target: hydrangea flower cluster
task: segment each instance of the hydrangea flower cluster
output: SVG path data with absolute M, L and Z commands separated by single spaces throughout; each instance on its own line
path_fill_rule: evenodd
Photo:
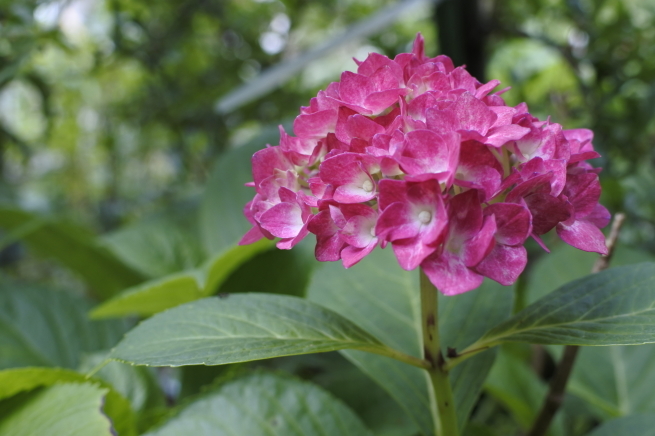
M 584 251 L 607 253 L 604 236 L 599 229 L 608 224 L 610 213 L 598 203 L 601 191 L 598 173 L 586 160 L 599 157 L 592 145 L 592 132 L 585 129 L 563 130 L 561 125 L 533 117 L 524 103 L 509 108 L 500 96 L 506 89 L 491 93 L 501 83 L 496 80 L 483 84 L 445 56 L 425 57 L 423 39 L 419 33 L 411 53 L 401 53 L 392 60 L 374 52 L 358 65 L 357 73 L 343 72 L 340 82 L 332 83 L 302 108 L 293 125 L 294 136 L 289 135 L 280 127 L 280 144 L 260 150 L 252 158 L 255 197 L 243 210 L 253 227 L 240 242 L 245 245 L 263 238 L 281 238 L 276 246 L 289 250 L 310 232 L 316 235 L 316 258 L 320 261 L 341 261 L 347 269 L 379 246 L 391 245 L 401 267 L 409 271 L 420 266 L 436 287 L 447 296 L 476 289 L 486 276 L 506 286 L 514 282 L 525 267 L 528 258 L 523 244 L 531 236 L 547 250 L 539 237 L 554 228 L 563 241 Z

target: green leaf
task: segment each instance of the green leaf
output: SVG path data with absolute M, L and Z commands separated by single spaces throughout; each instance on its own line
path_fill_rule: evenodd
M 147 436 L 171 436 L 184 434 L 198 436 L 231 436 L 236 435 L 261 436 L 323 436 L 327 435 L 352 436 L 371 436 L 370 432 L 347 406 L 317 386 L 286 376 L 267 373 L 254 373 L 229 382 L 216 391 L 189 405 L 177 416 L 170 420 L 157 430 L 147 433 Z
M 523 429 L 527 430 L 535 419 L 547 391 L 547 387 L 534 371 L 518 358 L 503 350 L 498 355 L 497 359 L 484 385 L 486 391 L 502 403 L 509 411 Z
M 85 299 L 65 292 L 3 281 L 0 285 L 0 369 L 25 366 L 53 366 L 77 369 L 82 353 L 98 351 L 113 347 L 127 329 L 127 324 L 123 321 L 89 321 L 86 314 L 92 305 Z
M 109 390 L 89 383 L 79 384 L 58 384 L 56 385 L 3 402 L 0 413 L 6 417 L 0 422 L 0 433 L 4 436 L 51 435 L 84 436 L 92 435 L 103 436 L 113 436 L 112 423 L 102 412 L 104 397 Z
M 84 228 L 38 215 L 11 208 L 0 208 L 0 227 L 10 232 L 16 232 L 15 237 L 24 241 L 38 254 L 56 259 L 66 267 L 78 274 L 91 288 L 97 295 L 103 298 L 108 298 L 120 291 L 143 281 L 145 277 L 135 270 L 123 263 L 107 249 L 101 245 L 91 232 Z
M 586 252 L 575 248 L 567 244 L 561 243 L 551 250 L 551 253 L 545 253 L 539 258 L 529 276 L 527 281 L 528 303 L 532 303 L 543 297 L 554 290 L 572 281 L 589 275 L 599 254 Z M 615 267 L 655 260 L 653 256 L 645 252 L 619 245 L 615 248 L 610 265 Z
M 216 298 L 209 298 L 183 305 L 157 315 L 145 321 L 128 333 L 112 352 L 110 358 L 134 364 L 157 366 L 216 365 L 257 360 L 281 356 L 331 351 L 346 348 L 355 348 L 383 354 L 393 354 L 393 351 L 384 346 L 375 338 L 339 315 L 303 299 L 287 296 L 267 294 L 234 294 Z
M 653 386 L 655 386 L 655 374 L 652 370 L 655 365 L 655 345 L 637 346 L 585 347 L 580 350 L 573 373 L 568 385 L 568 391 L 583 399 L 599 410 L 597 416 L 602 419 L 619 416 L 650 412 L 655 410 L 655 396 L 653 396 Z
M 632 436 L 651 436 L 655 427 L 655 415 L 651 414 L 647 415 L 638 415 L 620 418 L 609 421 L 598 427 L 591 432 L 586 435 L 588 436 L 617 436 L 621 435 Z
M 207 258 L 202 248 L 195 223 L 197 216 L 197 207 L 190 201 L 180 204 L 175 204 L 161 214 L 147 218 L 118 230 L 102 237 L 102 242 L 127 264 L 150 278 L 163 276 L 198 267 Z
M 367 427 L 377 436 L 406 436 L 418 434 L 418 428 L 402 409 L 398 403 L 373 380 L 356 367 L 338 352 L 325 353 L 286 357 L 274 359 L 266 362 L 266 368 L 271 370 L 294 374 L 325 389 L 352 409 L 362 420 Z
M 269 250 L 258 254 L 248 261 L 241 264 L 223 283 L 219 289 L 219 293 L 262 292 L 300 296 L 304 296 L 312 273 L 319 264 L 314 257 L 314 241 L 306 239 L 291 250 Z
M 314 275 L 308 291 L 308 298 L 345 316 L 380 339 L 389 346 L 416 357 L 421 356 L 422 350 L 418 273 L 402 271 L 390 250 L 377 250 L 353 268 L 346 270 L 339 264 L 327 264 Z M 439 319 L 443 348 L 463 346 L 509 315 L 512 306 L 513 292 L 491 282 L 486 282 L 480 289 L 454 297 L 439 297 Z M 404 409 L 416 423 L 424 434 L 431 434 L 433 428 L 430 412 L 429 379 L 424 371 L 384 357 L 352 350 L 342 351 L 345 356 L 382 386 Z M 470 361 L 470 366 L 455 369 L 451 375 L 460 426 L 466 420 L 482 386 L 483 381 L 493 362 L 493 353 L 486 353 Z
M 129 365 L 118 362 L 109 362 L 98 370 L 94 372 L 94 378 L 107 382 L 114 389 L 123 396 L 128 399 L 133 409 L 137 412 L 141 412 L 147 409 L 165 407 L 165 398 L 157 379 L 153 368 L 139 367 Z M 106 359 L 108 353 L 96 353 L 85 356 L 85 357 L 79 369 L 80 373 L 89 373 L 97 369 Z
M 257 150 L 265 148 L 266 143 L 277 143 L 279 139 L 279 132 L 277 126 L 269 129 L 246 144 L 238 148 L 228 150 L 222 154 L 215 167 L 209 180 L 203 199 L 199 216 L 199 225 L 203 244 L 208 253 L 219 253 L 235 245 L 252 226 L 244 216 L 242 211 L 244 207 L 254 196 L 255 192 L 253 188 L 244 186 L 245 183 L 252 181 L 251 157 Z
M 93 318 L 118 317 L 133 314 L 148 316 L 179 305 L 206 297 L 214 293 L 230 274 L 244 262 L 257 254 L 270 248 L 273 242 L 267 240 L 263 240 L 254 244 L 243 246 L 236 246 L 215 256 L 200 268 L 175 274 L 159 279 L 146 282 L 136 287 L 127 290 L 113 298 L 96 307 L 89 315 Z
M 490 331 L 464 351 L 475 351 L 493 346 L 500 343 L 513 341 L 544 344 L 599 345 L 631 345 L 655 342 L 655 263 L 643 263 L 642 264 L 612 268 L 570 283 L 547 295 L 518 313 L 513 317 Z
M 84 375 L 70 370 L 59 368 L 47 368 L 30 367 L 10 369 L 0 371 L 0 385 L 2 389 L 0 393 L 0 400 L 4 400 L 24 392 L 28 392 L 41 387 L 46 387 L 62 383 L 83 383 L 92 382 L 98 384 L 98 380 L 90 380 Z M 129 401 L 108 385 L 100 382 L 100 384 L 106 391 L 103 408 L 105 413 L 112 419 L 118 433 L 126 436 L 135 434 L 135 419 Z

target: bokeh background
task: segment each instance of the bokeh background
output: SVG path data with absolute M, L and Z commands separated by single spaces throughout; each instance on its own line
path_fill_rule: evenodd
M 245 227 L 240 210 L 225 210 L 225 200 L 242 187 L 230 177 L 237 156 L 247 172 L 249 154 L 268 143 L 276 145 L 278 124 L 290 124 L 301 106 L 344 71 L 357 68 L 351 57 L 362 59 L 371 51 L 393 56 L 409 49 L 417 32 L 424 34 L 428 55 L 447 54 L 482 80 L 499 79 L 512 89 L 503 96 L 511 106 L 526 101 L 532 113 L 571 128 L 585 127 L 595 131 L 595 148 L 604 156 L 594 164 L 602 167 L 603 202 L 612 212 L 623 211 L 628 217 L 621 234 L 621 245 L 655 255 L 655 1 L 651 0 L 311 0 L 0 0 L 0 292 L 1 303 L 8 282 L 53 287 L 90 300 L 89 305 L 134 285 L 198 266 L 211 256 L 235 243 Z M 265 284 L 275 292 L 302 293 L 307 283 L 310 253 L 267 252 L 234 273 L 219 290 L 228 293 Z M 533 293 L 547 293 L 553 286 L 587 273 L 594 257 L 553 257 L 551 263 L 532 274 Z M 218 373 L 204 366 L 188 373 L 159 371 L 159 381 L 170 402 L 198 390 Z M 490 384 L 476 411 L 478 421 L 515 431 L 517 425 L 506 416 L 512 409 L 498 392 L 506 383 Z M 535 382 L 541 389 L 553 361 L 540 349 L 519 352 L 544 378 Z M 307 366 L 282 369 L 309 378 L 320 365 L 333 368 L 347 363 L 319 360 Z M 0 368 L 38 364 L 23 356 L 10 361 L 0 359 Z M 568 426 L 575 435 L 597 422 L 592 419 Z M 0 329 L 0 347 L 14 340 L 7 329 Z M 79 356 L 58 366 L 79 368 Z M 649 365 L 655 365 L 655 350 L 648 346 Z M 651 386 L 644 398 L 655 408 Z M 525 400 L 518 393 L 514 404 L 519 410 Z M 581 259 L 570 274 L 570 259 Z M 618 406 L 613 416 L 628 413 Z M 75 315 L 85 317 L 87 305 Z M 528 296 L 516 308 L 535 299 Z M 24 332 L 33 327 L 25 319 Z

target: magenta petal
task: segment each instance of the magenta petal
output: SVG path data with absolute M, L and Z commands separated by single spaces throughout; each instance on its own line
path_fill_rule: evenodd
M 371 253 L 376 246 L 377 246 L 377 242 L 373 242 L 366 247 L 360 248 L 350 246 L 346 246 L 341 252 L 341 256 L 344 268 L 350 268 L 361 260 L 366 256 Z
M 384 210 L 378 219 L 375 230 L 375 233 L 379 238 L 391 241 L 401 239 L 413 238 L 417 236 L 419 232 L 421 224 L 414 219 L 412 208 L 408 203 L 402 203 L 398 202 L 390 205 Z
M 404 269 L 409 271 L 414 269 L 437 249 L 433 246 L 425 245 L 418 236 L 414 238 L 395 241 L 392 242 L 392 248 L 400 266 Z
M 264 235 L 258 226 L 255 226 L 249 230 L 241 239 L 237 245 L 246 245 L 251 244 L 258 241 L 264 237 Z
M 337 233 L 327 236 L 317 236 L 317 243 L 315 249 L 315 256 L 318 261 L 336 261 L 341 258 L 340 254 L 345 244 L 341 239 Z
M 299 205 L 295 203 L 290 203 L 284 202 L 274 206 L 262 214 L 261 218 L 261 226 L 275 236 L 282 238 L 292 238 L 298 235 L 303 226 L 302 211 Z
M 494 216 L 490 214 L 490 216 L 485 217 L 484 223 L 478 234 L 464 244 L 464 248 L 463 259 L 466 266 L 472 267 L 478 264 L 483 258 L 487 256 L 492 249 L 495 243 L 494 235 L 496 231 L 496 224 Z
M 597 175 L 593 173 L 583 173 L 585 174 L 569 175 L 567 179 L 566 185 L 562 193 L 568 197 L 568 201 L 572 204 L 575 210 L 575 217 L 580 218 L 590 214 L 596 206 L 600 197 L 601 191 L 601 187 Z
M 595 252 L 601 254 L 607 254 L 608 251 L 603 233 L 591 222 L 583 219 L 574 221 L 570 226 L 563 223 L 557 224 L 557 234 L 566 243 L 581 250 L 589 252 Z
M 400 180 L 384 179 L 379 182 L 379 196 L 378 200 L 380 209 L 383 210 L 391 204 L 398 202 L 402 202 L 406 201 L 406 182 Z
M 308 114 L 300 115 L 294 120 L 293 129 L 296 136 L 304 138 L 321 138 L 326 136 L 330 132 L 334 132 L 337 119 L 337 111 L 330 109 Z
M 375 237 L 374 235 L 376 220 L 369 217 L 359 215 L 350 218 L 340 233 L 342 240 L 352 246 L 359 248 L 363 248 L 369 245 Z
M 357 137 L 369 141 L 374 135 L 384 133 L 385 129 L 379 124 L 367 117 L 357 114 L 348 118 L 346 125 L 346 131 L 350 137 L 354 138 Z
M 532 231 L 531 216 L 530 212 L 524 205 L 511 203 L 494 203 L 484 209 L 484 215 L 494 215 L 496 220 L 497 230 L 495 238 L 498 243 L 505 245 L 514 246 L 523 244 Z
M 431 256 L 424 261 L 421 265 L 426 275 L 442 294 L 449 296 L 460 294 L 477 288 L 482 284 L 484 277 L 469 268 L 462 262 L 460 258 L 445 252 L 438 256 L 436 255 Z
M 568 220 L 571 216 L 570 206 L 566 202 L 559 198 L 554 197 L 546 193 L 537 193 L 528 196 L 524 199 L 529 209 L 532 216 L 533 233 L 537 235 L 541 235 L 546 233 L 556 226 L 559 222 Z
M 252 166 L 253 178 L 255 186 L 259 186 L 263 180 L 275 174 L 276 169 L 284 170 L 293 169 L 293 165 L 285 155 L 279 146 L 270 147 L 257 151 L 252 158 Z
M 597 204 L 590 214 L 583 218 L 591 222 L 599 228 L 603 228 L 608 225 L 611 219 L 611 215 L 607 209 L 603 205 Z
M 489 278 L 496 281 L 501 284 L 507 286 L 515 282 L 524 269 L 527 263 L 527 251 L 523 246 L 511 247 L 500 244 L 496 244 L 490 253 L 475 267 L 476 271 Z
M 496 147 L 500 147 L 510 141 L 515 141 L 520 139 L 530 132 L 530 129 L 513 124 L 509 125 L 501 126 L 492 128 L 488 133 L 485 143 L 486 144 Z

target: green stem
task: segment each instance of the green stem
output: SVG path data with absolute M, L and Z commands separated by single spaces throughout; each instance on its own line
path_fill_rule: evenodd
M 441 352 L 438 324 L 438 308 L 437 289 L 421 269 L 420 278 L 422 322 L 424 356 L 426 361 L 430 363 L 430 368 L 427 369 L 433 389 L 434 399 L 433 405 L 436 404 L 436 410 L 432 409 L 436 436 L 458 436 L 457 419 L 455 411 L 454 399 L 449 379 L 449 373 L 445 365 L 445 361 Z

